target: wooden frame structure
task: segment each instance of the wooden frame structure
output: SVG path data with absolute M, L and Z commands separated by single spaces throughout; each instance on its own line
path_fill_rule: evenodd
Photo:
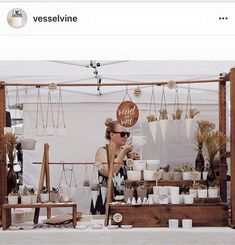
M 232 68 L 229 74 L 225 77 L 221 77 L 216 80 L 183 81 L 174 81 L 178 84 L 211 83 L 215 83 L 215 82 L 219 84 L 219 130 L 225 134 L 226 134 L 226 82 L 230 80 L 230 109 L 231 107 L 230 120 L 231 129 L 230 136 L 230 146 L 231 168 L 231 209 L 232 213 L 231 218 L 231 226 L 235 229 L 235 68 Z M 24 86 L 45 87 L 49 85 L 49 83 L 8 83 L 0 81 L 0 137 L 4 134 L 5 116 L 5 86 Z M 6 161 L 5 150 L 2 143 L 0 145 L 0 208 L 4 203 L 4 199 L 6 195 L 7 184 L 6 179 Z M 226 158 L 230 154 L 224 154 L 224 157 L 221 157 L 220 172 L 220 191 L 222 199 L 225 203 L 227 200 L 227 194 L 226 179 L 227 171 Z M 159 86 L 166 85 L 168 81 L 164 82 L 131 83 L 113 83 L 99 84 L 99 86 L 134 86 L 142 85 L 155 86 Z M 94 86 L 98 86 L 96 83 L 88 84 L 83 83 L 79 83 L 65 84 L 61 83 L 56 85 L 61 86 L 69 86 L 67 87 L 76 86 Z M 227 150 L 225 145 L 221 153 Z

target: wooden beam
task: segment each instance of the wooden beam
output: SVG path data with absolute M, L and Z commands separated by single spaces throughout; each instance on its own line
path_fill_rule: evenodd
M 226 135 L 226 81 L 221 81 L 219 84 L 219 131 L 220 131 Z M 226 153 L 226 143 L 223 148 L 220 152 L 221 157 L 220 158 L 220 164 L 219 168 L 220 176 L 220 194 L 223 202 L 227 202 L 227 172 Z
M 230 117 L 230 123 L 231 127 L 230 134 L 230 153 L 231 157 L 230 159 L 231 179 L 231 225 L 234 226 L 235 226 L 235 68 L 232 68 L 230 71 Z
M 4 203 L 4 199 L 7 194 L 7 184 L 6 161 L 6 155 L 5 148 L 2 142 L 1 142 L 0 143 L 0 204 L 1 212 L 0 210 L 1 217 L 2 219 L 2 206 Z M 4 129 L 6 120 L 5 109 L 5 87 L 3 83 L 0 83 L 0 141 L 3 141 L 2 140 L 4 133 Z
M 57 86 L 66 87 L 90 87 L 95 86 L 95 87 L 99 86 L 103 87 L 114 86 L 138 86 L 142 85 L 147 86 L 158 86 L 167 85 L 168 81 L 153 82 L 155 81 L 151 82 L 127 82 L 103 83 L 99 84 L 95 83 L 79 83 L 73 82 L 75 83 L 70 83 L 56 82 Z M 24 82 L 18 82 L 10 83 L 6 82 L 4 86 L 11 86 L 18 87 L 23 86 L 32 87 L 47 87 L 51 84 L 49 83 L 42 83 Z M 195 80 L 191 81 L 187 80 L 179 81 L 175 80 L 176 85 L 177 84 L 186 84 L 211 83 L 217 83 L 221 81 L 224 81 L 224 77 L 222 77 L 218 79 L 208 80 Z

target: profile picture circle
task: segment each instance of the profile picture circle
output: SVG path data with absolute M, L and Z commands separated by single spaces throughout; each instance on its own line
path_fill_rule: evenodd
M 9 25 L 12 27 L 17 29 L 20 28 L 24 27 L 27 21 L 27 17 L 26 13 L 23 9 L 17 8 L 15 8 L 10 11 L 9 12 L 7 16 L 7 20 Z

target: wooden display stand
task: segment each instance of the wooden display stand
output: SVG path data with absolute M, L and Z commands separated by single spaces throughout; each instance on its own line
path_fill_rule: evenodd
M 40 208 L 47 208 L 47 210 L 53 208 L 66 208 L 70 207 L 72 208 L 73 226 L 75 228 L 77 224 L 77 204 L 74 202 L 70 202 L 66 203 L 46 203 L 26 204 L 18 204 L 12 205 L 8 204 L 4 204 L 2 208 L 2 229 L 5 230 L 11 225 L 11 209 L 14 208 L 35 208 L 35 210 L 40 210 Z M 38 220 L 37 220 L 34 219 L 34 222 L 36 225 Z
M 141 205 L 111 205 L 110 211 L 111 215 L 112 224 L 117 225 L 133 225 L 133 227 L 168 227 L 168 219 L 179 219 L 180 223 L 184 219 L 192 219 L 193 223 L 193 226 L 228 226 L 228 209 L 227 204 L 223 203 L 217 204 L 211 204 L 206 204 L 163 204 Z M 121 221 L 116 223 L 113 219 L 113 216 L 118 213 L 122 217 Z
M 210 80 L 190 81 L 191 84 L 198 83 L 218 83 L 219 87 L 219 130 L 226 135 L 226 82 L 230 81 L 230 122 L 231 128 L 230 135 L 231 179 L 231 227 L 235 228 L 235 68 L 232 68 L 227 76 L 214 80 Z M 227 217 L 227 208 L 226 204 L 216 205 L 218 209 L 216 212 L 215 203 L 214 206 L 205 205 L 205 207 L 198 205 L 193 205 L 191 209 L 194 208 L 199 212 L 198 207 L 203 207 L 206 211 L 202 213 L 205 217 L 207 215 L 218 224 L 223 225 Z M 37 83 L 10 83 L 0 82 L 0 137 L 3 137 L 3 128 L 5 124 L 5 86 L 32 86 L 36 87 Z M 2 207 L 7 188 L 6 173 L 6 159 L 5 150 L 0 143 L 0 206 Z M 218 177 L 220 184 L 220 194 L 223 202 L 227 202 L 226 175 L 227 175 L 226 154 L 224 154 L 224 157 L 221 157 L 220 168 L 220 176 Z M 147 85 L 151 86 L 155 85 L 159 86 L 167 84 L 167 82 L 147 82 L 145 83 L 118 83 L 114 84 L 112 83 L 102 84 L 99 86 L 124 86 Z M 111 200 L 112 181 L 109 179 L 108 196 L 106 210 L 106 224 L 107 226 L 110 209 L 108 204 Z M 210 210 L 214 210 L 211 212 L 217 216 L 217 211 L 221 214 L 221 218 L 220 222 L 215 221 L 210 215 Z M 60 86 L 97 86 L 97 84 L 74 84 L 60 84 Z M 110 177 L 112 173 L 112 161 L 108 158 L 111 167 L 109 172 L 109 178 Z M 112 208 L 119 208 L 111 205 L 111 215 L 118 210 Z M 138 207 L 141 214 L 145 213 L 144 204 L 143 207 Z M 188 84 L 188 81 L 177 81 L 176 84 Z M 162 208 L 166 211 L 168 207 L 172 210 L 177 208 L 176 206 L 172 209 L 171 205 L 167 206 Z M 191 206 L 180 206 L 185 210 Z M 44 83 L 39 86 L 48 86 L 48 83 Z M 221 152 L 223 154 L 226 150 L 226 145 Z M 189 213 L 185 213 L 184 215 L 189 215 Z M 156 206 L 160 211 L 160 207 Z M 137 210 L 136 206 L 133 210 Z M 125 212 L 129 212 L 127 208 Z M 152 215 L 155 213 L 152 210 Z M 177 212 L 180 212 L 179 208 Z M 199 225 L 201 223 L 195 223 Z

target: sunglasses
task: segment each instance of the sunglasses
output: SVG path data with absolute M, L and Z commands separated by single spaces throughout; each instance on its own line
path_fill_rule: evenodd
M 115 132 L 115 131 L 112 133 L 119 133 L 120 135 L 120 137 L 125 137 L 126 135 L 127 139 L 130 135 L 130 132 L 124 132 L 126 131 L 120 132 Z

